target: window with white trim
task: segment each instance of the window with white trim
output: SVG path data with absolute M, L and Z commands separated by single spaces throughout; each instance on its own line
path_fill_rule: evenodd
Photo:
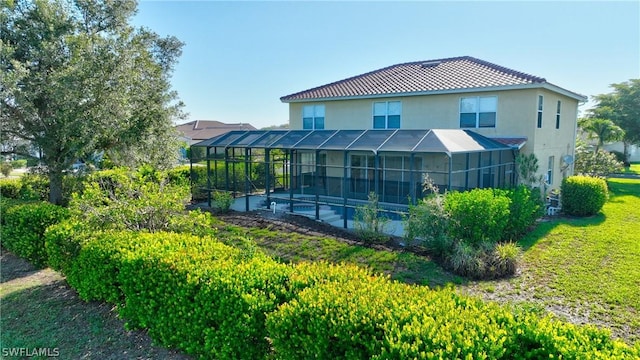
M 465 97 L 460 99 L 460 128 L 473 128 L 494 127 L 496 126 L 497 112 L 497 96 L 488 96 L 486 97 Z
M 303 129 L 324 129 L 325 113 L 325 105 L 307 105 L 303 107 Z
M 561 106 L 561 102 L 559 99 L 557 103 L 556 121 L 556 129 L 559 129 L 560 127 L 560 122 Z
M 544 99 L 542 95 L 539 95 L 538 98 L 537 118 L 537 128 L 542 128 L 542 123 L 543 107 L 543 103 Z
M 388 102 L 375 102 L 373 106 L 373 129 L 400 129 L 401 119 L 402 105 L 400 101 L 390 101 Z
M 553 182 L 554 170 L 553 172 L 554 166 L 555 158 L 554 156 L 550 156 L 548 159 L 548 167 L 546 177 L 546 181 L 548 184 L 552 184 Z

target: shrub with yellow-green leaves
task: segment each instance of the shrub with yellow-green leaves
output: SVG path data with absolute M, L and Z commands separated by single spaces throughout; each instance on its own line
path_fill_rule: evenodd
M 84 243 L 88 241 L 93 235 L 93 230 L 89 228 L 83 223 L 75 219 L 68 219 L 57 224 L 52 225 L 47 228 L 44 234 L 44 244 L 47 257 L 47 265 L 56 270 L 66 274 L 70 271 L 72 265 L 79 253 Z
M 19 197 L 22 184 L 19 178 L 13 179 L 0 179 L 0 197 L 7 198 L 18 199 Z
M 59 223 L 70 216 L 69 211 L 65 208 L 45 202 L 36 202 L 32 203 L 25 203 L 12 206 L 2 213 L 2 245 L 17 255 L 26 259 L 33 263 L 35 266 L 42 267 L 47 264 L 47 255 L 45 247 L 44 233 L 48 226 Z
M 267 328 L 273 344 L 276 359 L 337 358 L 360 359 L 527 359 L 554 358 L 585 359 L 632 359 L 639 355 L 636 350 L 610 338 L 610 333 L 593 327 L 581 327 L 525 312 L 519 314 L 499 305 L 458 294 L 452 289 L 435 290 L 392 282 L 384 278 L 377 278 L 367 281 L 327 282 L 304 290 L 295 298 L 267 316 Z
M 322 263 L 282 264 L 256 250 L 235 248 L 221 243 L 214 238 L 162 232 L 153 233 L 105 231 L 91 235 L 91 239 L 75 236 L 81 248 L 74 257 L 61 250 L 62 263 L 72 258 L 67 276 L 69 282 L 84 299 L 109 301 L 118 305 L 120 314 L 131 327 L 146 328 L 156 341 L 202 358 L 227 359 L 250 358 L 304 359 L 311 358 L 347 358 L 352 359 L 447 358 L 532 359 L 558 357 L 573 359 L 592 358 L 620 359 L 637 358 L 640 350 L 611 339 L 609 332 L 592 327 L 575 326 L 530 312 L 519 311 L 459 294 L 452 288 L 437 290 L 395 282 L 356 266 Z M 47 234 L 74 233 L 73 223 L 52 228 Z
M 564 179 L 561 185 L 562 207 L 563 212 L 569 215 L 576 216 L 589 216 L 597 214 L 602 209 L 608 198 L 608 189 L 605 179 L 587 176 L 572 176 Z

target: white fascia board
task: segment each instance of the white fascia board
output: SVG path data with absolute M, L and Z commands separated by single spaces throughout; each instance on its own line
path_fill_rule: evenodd
M 566 96 L 574 99 L 580 102 L 587 102 L 587 97 L 564 89 L 552 84 L 546 83 L 510 85 L 489 87 L 453 89 L 429 91 L 413 92 L 395 93 L 353 96 L 316 98 L 293 100 L 282 100 L 283 103 L 321 102 L 326 101 L 344 100 L 365 99 L 392 98 L 399 97 L 447 94 L 469 93 L 496 91 L 503 91 L 525 89 L 530 89 L 543 88 Z

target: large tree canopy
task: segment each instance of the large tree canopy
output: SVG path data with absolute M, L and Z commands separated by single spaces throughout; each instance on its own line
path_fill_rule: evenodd
M 626 82 L 610 85 L 614 89 L 613 93 L 597 95 L 593 97 L 597 104 L 590 112 L 589 117 L 607 119 L 611 120 L 625 131 L 624 139 L 625 143 L 632 144 L 640 144 L 640 79 L 632 79 Z
M 183 44 L 174 37 L 162 38 L 147 29 L 137 29 L 128 24 L 138 5 L 135 0 L 10 0 L 2 2 L 0 16 L 2 27 L 0 34 L 0 119 L 2 127 L 2 139 L 20 139 L 28 141 L 41 150 L 50 181 L 50 201 L 57 204 L 61 201 L 62 175 L 76 160 L 98 152 L 110 153 L 112 157 L 135 162 L 149 163 L 160 162 L 177 153 L 168 144 L 173 135 L 172 119 L 182 116 L 181 103 L 177 101 L 177 94 L 171 90 L 169 79 Z

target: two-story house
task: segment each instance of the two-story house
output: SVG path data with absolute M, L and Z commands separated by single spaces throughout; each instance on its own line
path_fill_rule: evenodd
M 276 177 L 280 174 L 285 177 L 290 196 L 305 194 L 341 199 L 345 205 L 352 200 L 365 199 L 370 191 L 377 192 L 383 202 L 403 204 L 422 195 L 422 182 L 427 175 L 442 189 L 461 190 L 479 187 L 504 187 L 516 184 L 515 156 L 519 153 L 535 153 L 539 163 L 539 174 L 546 177 L 549 187 L 559 187 L 563 176 L 571 176 L 576 134 L 578 105 L 587 100 L 585 96 L 569 91 L 540 78 L 471 57 L 457 57 L 444 59 L 398 64 L 282 97 L 281 101 L 289 104 L 290 131 L 235 132 L 199 143 L 216 159 L 239 159 L 235 149 L 250 149 L 241 153 L 243 160 L 264 162 L 272 166 L 277 163 L 283 164 L 280 170 L 272 170 L 267 176 Z M 283 160 L 273 161 L 273 155 L 277 153 Z

